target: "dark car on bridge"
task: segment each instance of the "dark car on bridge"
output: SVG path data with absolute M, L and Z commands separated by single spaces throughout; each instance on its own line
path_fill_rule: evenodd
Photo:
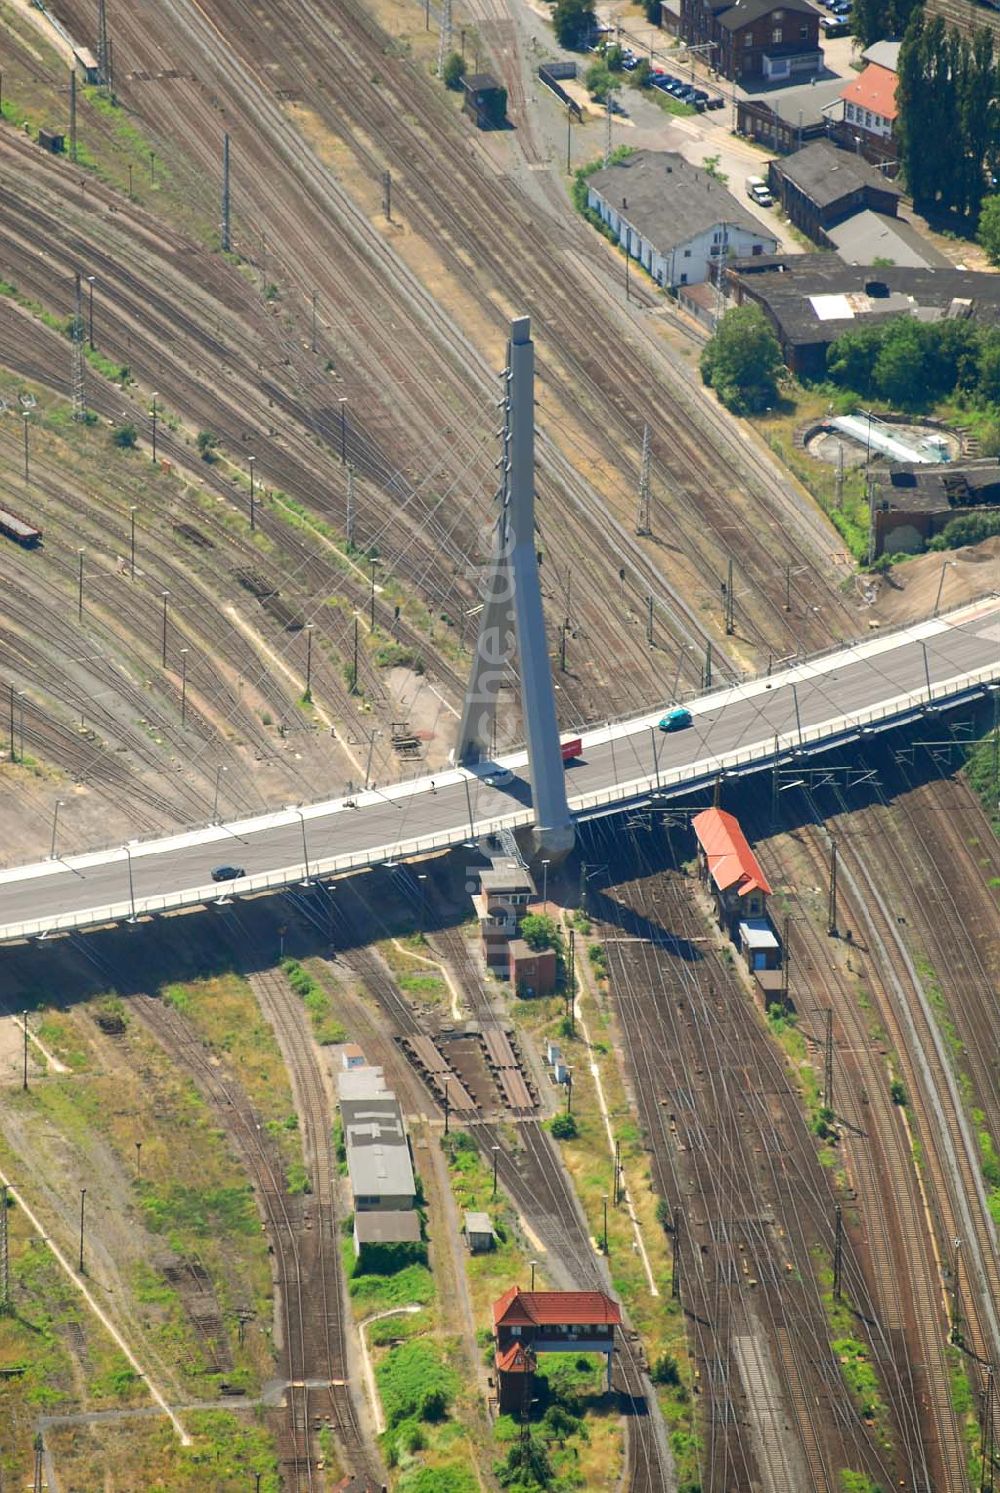
M 243 878 L 246 874 L 245 868 L 225 864 L 211 868 L 211 877 L 214 882 L 224 882 Z

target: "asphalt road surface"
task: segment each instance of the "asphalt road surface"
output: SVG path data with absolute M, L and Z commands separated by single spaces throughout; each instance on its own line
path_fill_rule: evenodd
M 472 835 L 469 815 L 476 825 L 531 807 L 531 792 L 522 755 L 506 760 L 514 767 L 514 780 L 500 789 L 456 771 L 362 796 L 359 808 L 340 801 L 239 824 L 212 827 L 158 841 L 135 842 L 128 853 L 118 850 L 0 872 L 0 938 L 17 936 L 15 925 L 44 918 L 88 914 L 135 899 L 137 903 L 211 885 L 211 869 L 223 862 L 241 866 L 249 876 L 283 872 L 303 875 L 324 860 L 353 853 L 379 851 L 378 859 L 391 860 L 403 842 L 438 834 L 458 843 Z M 994 601 L 941 624 L 924 642 L 887 636 L 785 673 L 693 702 L 693 724 L 669 735 L 655 730 L 655 715 L 584 735 L 584 757 L 566 768 L 570 804 L 584 795 L 626 785 L 657 770 L 663 775 L 691 767 L 726 751 L 770 750 L 775 737 L 830 723 L 831 736 L 856 712 L 926 688 L 927 676 L 936 685 L 977 670 L 1000 670 L 1000 603 Z

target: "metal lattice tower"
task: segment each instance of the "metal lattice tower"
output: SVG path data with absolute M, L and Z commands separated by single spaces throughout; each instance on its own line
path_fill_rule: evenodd
M 0 1186 L 0 1316 L 10 1315 L 12 1309 L 9 1275 L 8 1214 L 8 1192 L 6 1184 Z
M 492 555 L 486 574 L 478 636 L 458 734 L 455 759 L 460 764 L 475 763 L 489 756 L 499 688 L 515 643 L 519 662 L 521 705 L 527 739 L 528 765 L 535 818 L 532 847 L 554 860 L 573 848 L 574 828 L 567 801 L 535 541 L 534 444 L 534 349 L 530 336 L 530 318 L 513 320 L 509 345 L 498 520 L 494 532 Z
M 86 417 L 83 358 L 84 323 L 82 305 L 81 273 L 75 274 L 75 289 L 74 312 L 71 343 L 72 347 L 72 397 L 73 419 L 79 421 Z
M 638 496 L 638 507 L 636 529 L 637 535 L 647 535 L 651 534 L 650 513 L 650 467 L 651 463 L 650 432 L 648 423 L 644 427 Z
M 439 38 L 438 71 L 439 78 L 443 77 L 445 64 L 451 51 L 452 43 L 452 9 L 451 0 L 441 0 L 441 17 Z
M 98 11 L 97 58 L 98 65 L 99 81 L 109 93 L 111 86 L 110 67 L 110 50 L 108 36 L 106 8 L 106 0 L 99 0 Z
M 225 132 L 223 140 L 223 163 L 222 186 L 221 221 L 221 247 L 224 252 L 230 252 L 231 247 L 230 226 L 230 141 L 229 134 Z

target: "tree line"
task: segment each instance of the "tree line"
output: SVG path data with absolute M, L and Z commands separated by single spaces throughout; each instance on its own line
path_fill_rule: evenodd
M 1000 67 L 995 59 L 991 32 L 980 27 L 967 39 L 937 16 L 927 19 L 917 7 L 909 20 L 900 51 L 897 96 L 897 132 L 900 166 L 916 205 L 976 217 L 1000 167 Z
M 893 316 L 842 334 L 827 350 L 827 372 L 832 382 L 865 398 L 881 401 L 902 409 L 923 410 L 956 393 L 984 404 L 1000 404 L 1000 327 L 986 327 L 968 320 L 948 320 L 926 323 L 906 315 Z

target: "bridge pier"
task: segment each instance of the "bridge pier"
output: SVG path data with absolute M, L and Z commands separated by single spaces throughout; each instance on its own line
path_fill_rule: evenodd
M 489 758 L 499 687 L 507 663 L 516 645 L 535 820 L 524 847 L 530 859 L 562 860 L 572 849 L 575 836 L 567 799 L 535 544 L 534 489 L 534 348 L 530 336 L 530 317 L 512 321 L 508 354 L 499 513 L 493 536 L 493 549 L 484 588 L 484 601 L 454 759 L 465 767 Z

